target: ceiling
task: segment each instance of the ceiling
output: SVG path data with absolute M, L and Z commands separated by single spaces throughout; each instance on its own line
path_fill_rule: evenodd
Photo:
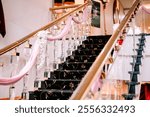
M 140 29 L 145 31 L 146 33 L 150 33 L 150 14 L 149 14 L 145 12 L 144 13 L 142 9 L 141 8 L 138 12 L 137 16 L 136 17 L 136 26 L 140 28 Z M 121 3 L 125 10 L 129 10 L 130 7 L 131 9 L 132 4 L 130 3 L 132 3 L 136 0 L 120 0 Z M 142 0 L 142 5 L 143 5 L 148 9 L 149 9 L 150 12 L 150 0 Z
M 122 4 L 125 9 L 127 9 L 131 7 L 133 2 L 136 0 L 119 0 Z M 149 5 L 150 7 L 150 0 L 142 0 L 142 4 L 147 5 Z
M 134 0 L 119 0 L 124 8 L 125 9 L 127 9 L 131 7 L 132 6 L 131 2 L 132 4 Z

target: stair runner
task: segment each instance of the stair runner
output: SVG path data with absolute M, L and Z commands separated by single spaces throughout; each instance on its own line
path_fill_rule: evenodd
M 58 69 L 50 73 L 51 74 L 49 78 L 46 80 L 41 82 L 41 86 L 38 90 L 32 91 L 29 92 L 29 100 L 68 100 L 74 91 L 77 87 L 84 76 L 103 48 L 107 42 L 110 37 L 110 35 L 106 35 L 108 36 L 90 36 L 86 39 L 88 40 L 83 41 L 82 45 L 78 46 L 78 49 L 72 52 L 72 55 L 67 57 L 65 62 L 60 64 Z

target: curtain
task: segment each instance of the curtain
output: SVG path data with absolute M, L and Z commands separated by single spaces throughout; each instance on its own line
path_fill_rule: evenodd
M 146 84 L 145 89 L 145 94 L 146 100 L 150 100 L 150 84 Z
M 4 14 L 1 0 L 0 1 L 0 34 L 4 37 L 6 33 L 5 24 L 4 18 Z
M 150 84 L 146 83 L 141 85 L 140 99 L 141 100 L 150 100 Z

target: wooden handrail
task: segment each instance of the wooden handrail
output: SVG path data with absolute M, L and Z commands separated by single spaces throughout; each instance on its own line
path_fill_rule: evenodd
M 0 55 L 1 55 L 19 46 L 27 41 L 32 37 L 38 32 L 42 30 L 44 30 L 48 29 L 48 28 L 53 26 L 64 19 L 65 18 L 72 14 L 73 13 L 81 9 L 91 3 L 89 2 L 88 2 L 84 3 L 84 4 L 79 6 L 71 11 L 67 13 L 61 17 L 51 22 L 44 26 L 39 29 L 38 29 L 35 31 L 26 36 L 15 42 L 1 49 L 0 50 Z
M 117 29 L 113 34 L 105 46 L 103 50 L 98 56 L 92 65 L 89 70 L 86 74 L 77 88 L 74 92 L 70 99 L 73 100 L 78 100 L 83 99 L 83 97 L 87 94 L 90 89 L 92 84 L 96 79 L 95 75 L 96 75 L 98 70 L 103 67 L 104 63 L 104 62 L 107 58 L 107 57 L 111 51 L 111 50 L 113 46 L 117 40 L 117 38 L 122 30 L 123 30 L 131 16 L 137 6 L 140 2 L 140 0 L 136 0 L 129 11 L 126 15 Z
M 51 8 L 48 9 L 51 11 L 62 9 L 75 8 L 81 5 L 82 4 L 78 4 L 74 5 L 64 6 L 60 6 Z

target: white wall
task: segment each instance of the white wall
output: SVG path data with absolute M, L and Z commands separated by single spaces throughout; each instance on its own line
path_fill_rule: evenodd
M 6 27 L 6 34 L 5 38 L 2 38 L 0 34 L 0 49 L 11 43 L 16 41 L 23 37 L 48 23 L 50 19 L 49 6 L 50 8 L 52 4 L 52 0 L 2 0 L 3 7 L 4 11 Z
M 3 7 L 5 16 L 6 30 L 6 34 L 5 38 L 2 38 L 0 34 L 0 49 L 25 36 L 32 32 L 48 23 L 50 20 L 50 15 L 49 8 L 52 7 L 52 1 L 50 0 L 2 0 Z M 8 95 L 9 90 L 9 86 L 0 86 L 0 98 L 6 97 L 10 97 Z M 16 96 L 21 95 L 22 89 L 22 80 L 15 85 L 16 87 Z M 7 69 L 0 73 L 0 76 L 4 76 L 8 77 L 11 75 L 7 72 L 9 71 L 14 67 L 10 66 Z M 5 59 L 7 63 L 9 63 L 10 61 L 10 59 L 9 58 L 9 62 L 7 61 L 8 59 Z M 21 68 L 21 64 L 19 64 L 20 66 Z M 31 82 L 32 84 L 34 83 L 32 82 Z M 32 79 L 34 80 L 33 77 Z M 29 84 L 31 85 L 30 82 Z M 33 87 L 32 85 L 31 87 Z

